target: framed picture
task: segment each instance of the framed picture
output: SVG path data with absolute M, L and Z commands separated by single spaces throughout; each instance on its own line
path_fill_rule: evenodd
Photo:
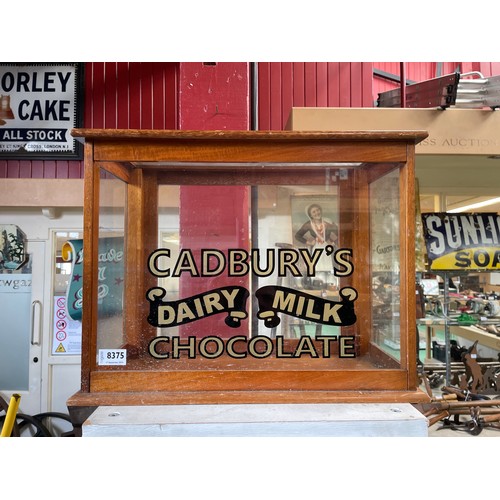
M 333 194 L 308 195 L 295 195 L 291 197 L 291 212 L 293 243 L 297 248 L 307 248 L 312 253 L 318 249 L 322 249 L 321 255 L 315 267 L 315 276 L 309 278 L 311 286 L 316 286 L 323 288 L 334 283 L 334 272 L 333 251 L 338 240 L 339 232 L 337 196 Z
M 293 238 L 293 244 L 299 247 L 309 246 L 312 247 L 317 245 L 324 246 L 330 244 L 335 244 L 338 239 L 338 209 L 337 205 L 338 201 L 336 195 L 316 195 L 312 194 L 300 195 L 291 196 L 291 214 Z
M 13 159 L 83 159 L 83 148 L 81 143 L 71 136 L 71 129 L 81 127 L 83 123 L 83 63 L 0 63 L 0 158 Z

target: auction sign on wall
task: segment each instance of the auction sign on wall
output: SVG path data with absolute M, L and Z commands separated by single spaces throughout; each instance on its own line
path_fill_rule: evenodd
M 0 67 L 0 157 L 59 159 L 60 157 L 78 159 L 82 156 L 81 146 L 70 134 L 72 128 L 81 126 L 81 120 L 83 77 L 83 63 L 14 63 L 10 64 L 2 63 Z

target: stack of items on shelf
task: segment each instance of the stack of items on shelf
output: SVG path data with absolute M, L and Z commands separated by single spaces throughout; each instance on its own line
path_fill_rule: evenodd
M 433 296 L 425 296 L 425 310 L 427 315 L 445 319 L 456 322 L 460 325 L 464 325 L 475 326 L 490 333 L 500 336 L 500 296 L 496 293 L 485 294 L 468 290 L 461 293 L 449 293 L 446 303 L 443 295 Z

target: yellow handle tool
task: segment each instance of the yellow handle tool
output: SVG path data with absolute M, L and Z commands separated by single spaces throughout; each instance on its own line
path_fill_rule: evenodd
M 13 394 L 10 401 L 9 405 L 0 437 L 10 437 L 11 435 L 16 416 L 18 410 L 21 397 L 19 394 Z

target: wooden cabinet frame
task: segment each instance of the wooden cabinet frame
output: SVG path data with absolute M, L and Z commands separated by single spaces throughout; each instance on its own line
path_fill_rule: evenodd
M 415 145 L 428 135 L 424 131 L 372 132 L 159 131 L 74 129 L 73 136 L 85 139 L 84 264 L 84 295 L 81 390 L 67 401 L 71 412 L 103 405 L 181 404 L 206 403 L 315 403 L 338 402 L 418 402 L 427 398 L 418 388 L 416 366 L 415 283 L 414 266 L 415 204 L 414 165 Z M 338 162 L 361 163 L 367 168 L 359 168 L 348 188 L 356 194 L 352 199 L 360 219 L 356 223 L 358 228 L 368 228 L 369 184 L 376 176 L 399 168 L 400 198 L 400 304 L 401 354 L 400 365 L 390 369 L 356 369 L 355 364 L 343 370 L 310 370 L 307 366 L 285 369 L 248 367 L 242 371 L 226 369 L 223 365 L 209 368 L 187 365 L 182 370 L 141 368 L 140 363 L 132 369 L 96 369 L 97 278 L 98 231 L 100 168 L 105 170 L 127 183 L 126 265 L 128 281 L 125 295 L 128 348 L 141 350 L 149 328 L 138 305 L 150 278 L 140 271 L 157 240 L 157 185 L 175 180 L 179 185 L 199 183 L 199 179 L 220 184 L 251 182 L 264 172 L 266 184 L 277 184 L 313 171 L 308 165 L 334 164 Z M 377 351 L 363 332 L 372 329 L 370 315 L 361 313 L 358 325 L 362 352 Z M 370 250 L 367 232 L 360 229 L 350 236 L 357 254 L 368 255 Z M 359 289 L 369 289 L 369 275 L 360 271 L 354 281 Z M 365 311 L 370 309 L 370 296 L 365 293 L 356 306 Z M 380 164 L 377 173 L 368 167 L 372 164 Z M 372 352 L 371 356 L 384 356 L 383 352 Z M 210 175 L 216 171 L 216 182 Z

